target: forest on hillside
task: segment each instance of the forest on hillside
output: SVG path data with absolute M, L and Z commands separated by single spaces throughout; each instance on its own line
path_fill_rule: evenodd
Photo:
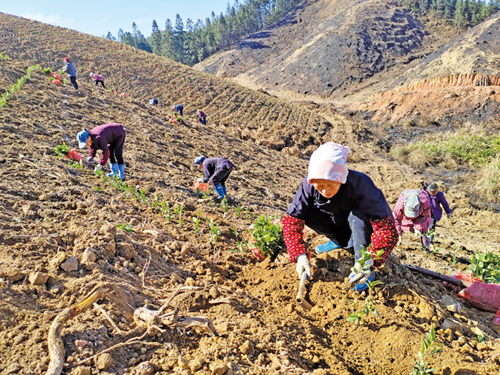
M 165 20 L 165 30 L 160 30 L 156 20 L 152 20 L 152 31 L 150 36 L 145 37 L 134 22 L 131 33 L 119 30 L 116 38 L 109 31 L 106 38 L 120 42 L 190 66 L 197 64 L 215 53 L 229 48 L 241 40 L 272 24 L 296 6 L 302 0 L 246 0 L 242 3 L 236 0 L 233 5 L 228 4 L 225 14 L 221 12 L 218 16 L 214 12 L 203 21 L 199 19 L 195 22 L 188 18 L 185 23 L 178 13 L 173 24 L 170 19 Z M 478 24 L 500 10 L 500 0 L 400 0 L 402 5 L 418 16 L 425 16 L 432 15 L 436 20 L 443 19 L 453 23 L 459 30 L 465 30 Z

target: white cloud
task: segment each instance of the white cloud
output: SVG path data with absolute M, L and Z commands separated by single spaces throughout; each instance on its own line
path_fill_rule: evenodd
M 29 13 L 20 14 L 20 16 L 26 18 L 35 20 L 53 25 L 64 27 L 71 27 L 75 18 L 62 18 L 58 15 L 52 14 L 45 15 L 44 13 L 31 13 L 27 12 Z
M 99 22 L 103 23 L 107 21 L 108 20 L 108 16 L 106 16 Z

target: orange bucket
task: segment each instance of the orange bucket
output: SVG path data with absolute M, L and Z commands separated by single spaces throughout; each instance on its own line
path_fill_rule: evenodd
M 82 159 L 82 155 L 77 152 L 76 150 L 72 149 L 71 149 L 69 153 L 65 158 L 67 159 L 71 159 L 75 161 L 80 161 Z
M 193 184 L 194 188 L 203 191 L 209 191 L 209 187 L 208 183 L 201 183 L 197 181 L 196 180 Z

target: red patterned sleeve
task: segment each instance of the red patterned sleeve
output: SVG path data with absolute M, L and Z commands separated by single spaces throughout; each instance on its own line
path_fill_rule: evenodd
M 285 215 L 282 220 L 282 223 L 284 239 L 289 255 L 291 262 L 296 262 L 296 258 L 300 255 L 306 253 L 309 259 L 310 255 L 305 246 L 303 239 L 303 232 L 305 224 L 305 221 L 300 219 L 295 218 L 289 215 Z
M 380 259 L 374 261 L 374 266 L 379 267 L 383 265 L 388 258 L 397 243 L 399 236 L 394 223 L 392 217 L 387 217 L 383 219 L 371 220 L 373 231 L 371 238 L 371 244 L 369 248 L 372 253 L 375 253 L 382 249 L 384 252 Z

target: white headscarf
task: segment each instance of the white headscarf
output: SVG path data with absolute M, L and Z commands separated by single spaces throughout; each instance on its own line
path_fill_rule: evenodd
M 314 151 L 310 159 L 307 180 L 310 184 L 312 179 L 322 179 L 339 182 L 343 184 L 346 182 L 348 174 L 348 170 L 346 166 L 347 159 L 350 152 L 349 148 L 333 142 L 327 142 Z

